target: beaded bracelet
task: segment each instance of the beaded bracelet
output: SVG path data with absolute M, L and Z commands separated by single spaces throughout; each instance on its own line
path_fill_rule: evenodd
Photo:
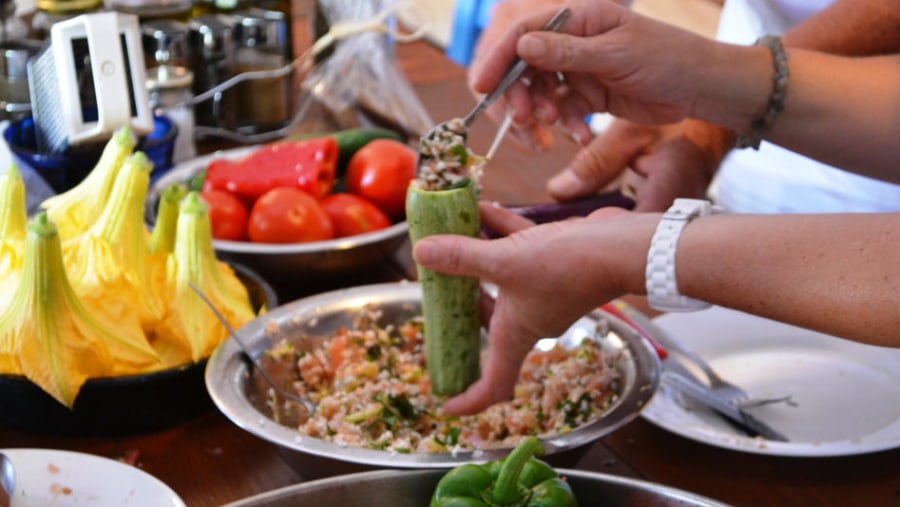
M 772 52 L 774 65 L 773 90 L 769 99 L 765 116 L 752 121 L 750 133 L 740 134 L 736 139 L 736 148 L 751 148 L 758 150 L 763 136 L 772 126 L 784 107 L 784 101 L 789 74 L 787 63 L 788 57 L 779 36 L 768 35 L 759 39 L 755 44 L 765 46 Z

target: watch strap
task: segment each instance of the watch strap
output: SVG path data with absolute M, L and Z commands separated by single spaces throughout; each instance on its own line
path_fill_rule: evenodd
M 695 311 L 711 307 L 709 303 L 682 295 L 678 288 L 676 272 L 676 257 L 677 245 L 682 232 L 689 222 L 695 218 L 713 213 L 713 206 L 709 201 L 696 199 L 676 199 L 673 204 L 663 215 L 653 236 L 647 258 L 645 278 L 648 304 L 654 309 L 670 312 Z

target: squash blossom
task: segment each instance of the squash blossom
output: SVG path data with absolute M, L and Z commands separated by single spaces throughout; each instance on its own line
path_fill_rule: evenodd
M 64 405 L 72 407 L 83 383 L 89 378 L 115 375 L 123 370 L 137 371 L 148 369 L 158 362 L 158 356 L 146 341 L 124 336 L 118 330 L 103 324 L 78 298 L 68 280 L 63 263 L 61 244 L 56 227 L 42 211 L 27 228 L 25 255 L 21 279 L 12 299 L 12 303 L 0 313 L 0 345 L 17 356 L 22 374 Z
M 99 218 L 84 233 L 64 242 L 65 263 L 73 287 L 86 306 L 96 315 L 106 322 L 115 323 L 120 334 L 130 340 L 147 342 L 146 334 L 162 319 L 164 308 L 160 291 L 151 284 L 149 257 L 147 241 L 149 234 L 144 225 L 143 214 L 152 163 L 142 152 L 136 152 L 125 160 Z
M 40 206 L 47 211 L 49 218 L 57 224 L 60 236 L 64 240 L 84 232 L 96 221 L 102 210 L 100 203 L 105 203 L 109 197 L 115 180 L 125 159 L 133 153 L 137 141 L 130 128 L 125 126 L 116 131 L 104 147 L 101 157 L 93 169 L 84 180 L 70 190 L 47 199 Z
M 25 188 L 21 173 L 15 165 L 10 165 L 6 171 L 0 174 L 0 310 L 7 308 L 10 303 L 18 285 L 22 269 L 27 220 L 25 197 Z M 21 373 L 18 361 L 7 342 L 3 341 L 0 344 L 0 372 L 17 374 Z
M 176 228 L 174 251 L 167 270 L 167 289 L 169 306 L 165 317 L 156 330 L 154 344 L 169 364 L 178 364 L 188 360 L 196 362 L 206 357 L 229 336 L 227 330 L 190 286 L 191 282 L 210 299 L 232 327 L 236 329 L 255 318 L 246 288 L 237 277 L 229 265 L 217 259 L 213 248 L 211 226 L 207 207 L 196 191 L 192 191 L 181 202 Z

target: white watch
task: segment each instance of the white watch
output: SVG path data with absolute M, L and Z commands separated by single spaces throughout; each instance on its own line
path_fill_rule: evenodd
M 709 201 L 696 199 L 676 199 L 673 204 L 663 215 L 653 236 L 647 258 L 645 278 L 648 304 L 653 308 L 661 311 L 674 312 L 694 311 L 707 308 L 712 305 L 706 302 L 681 295 L 678 289 L 675 265 L 675 260 L 678 241 L 683 230 L 688 223 L 695 218 L 708 215 L 716 211 Z

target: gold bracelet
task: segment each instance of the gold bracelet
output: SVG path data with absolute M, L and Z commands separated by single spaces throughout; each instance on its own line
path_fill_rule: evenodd
M 774 72 L 773 79 L 773 89 L 769 99 L 765 116 L 752 121 L 749 133 L 737 135 L 736 148 L 752 148 L 758 151 L 763 135 L 769 131 L 777 118 L 784 108 L 784 102 L 789 75 L 788 63 L 788 56 L 779 37 L 768 35 L 759 39 L 756 44 L 769 48 L 773 57 Z

